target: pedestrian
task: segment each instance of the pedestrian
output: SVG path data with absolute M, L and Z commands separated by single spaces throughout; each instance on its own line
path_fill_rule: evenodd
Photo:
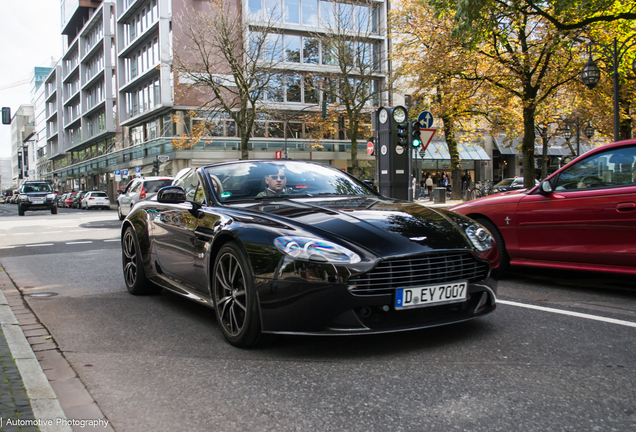
M 412 188 L 413 200 L 416 200 L 417 196 L 417 181 L 416 177 L 413 177 L 412 180 Z
M 426 186 L 429 197 L 432 197 L 433 183 L 433 181 L 430 175 L 429 174 L 426 180 Z

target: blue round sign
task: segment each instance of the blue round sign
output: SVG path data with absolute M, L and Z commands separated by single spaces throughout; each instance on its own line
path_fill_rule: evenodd
M 419 124 L 420 122 L 420 126 L 421 128 L 425 128 L 427 129 L 432 127 L 434 121 L 434 117 L 430 111 L 423 111 L 419 114 L 418 119 Z

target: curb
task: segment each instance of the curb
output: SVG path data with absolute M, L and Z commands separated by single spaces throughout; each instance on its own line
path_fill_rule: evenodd
M 20 292 L 4 269 L 0 265 L 0 325 L 23 382 L 37 424 L 41 432 L 77 432 L 97 429 L 101 431 L 114 432 L 113 428 L 62 353 L 46 328 L 39 322 Z M 100 421 L 99 425 L 87 423 Z

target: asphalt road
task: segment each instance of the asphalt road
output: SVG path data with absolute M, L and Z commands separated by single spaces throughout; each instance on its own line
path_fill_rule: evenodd
M 57 216 L 38 211 L 19 218 L 15 206 L 0 205 L 0 262 L 25 295 L 30 306 L 49 331 L 116 431 L 452 431 L 636 431 L 636 344 L 636 286 L 632 278 L 611 278 L 604 275 L 517 270 L 500 281 L 500 302 L 494 314 L 462 324 L 389 335 L 354 337 L 282 337 L 267 347 L 247 351 L 228 346 L 216 324 L 213 311 L 170 293 L 138 298 L 128 294 L 121 275 L 121 252 L 117 241 L 119 224 L 116 213 L 61 209 Z M 43 293 L 54 294 L 48 297 L 32 296 Z

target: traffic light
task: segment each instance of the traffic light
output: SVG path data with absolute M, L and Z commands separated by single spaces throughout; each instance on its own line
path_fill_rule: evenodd
M 2 124 L 7 125 L 11 124 L 11 112 L 10 107 L 2 107 Z
M 411 133 L 410 131 L 411 141 L 412 147 L 416 148 L 422 145 L 421 137 L 420 124 L 417 120 L 412 120 L 410 124 Z
M 397 145 L 398 145 L 405 148 L 408 146 L 408 139 L 409 134 L 408 130 L 409 128 L 409 124 L 408 120 L 405 120 L 405 121 L 401 123 L 397 123 L 397 136 L 398 140 L 397 141 Z
M 154 175 L 157 176 L 159 175 L 159 160 L 157 159 L 156 158 L 153 162 L 153 167 Z

